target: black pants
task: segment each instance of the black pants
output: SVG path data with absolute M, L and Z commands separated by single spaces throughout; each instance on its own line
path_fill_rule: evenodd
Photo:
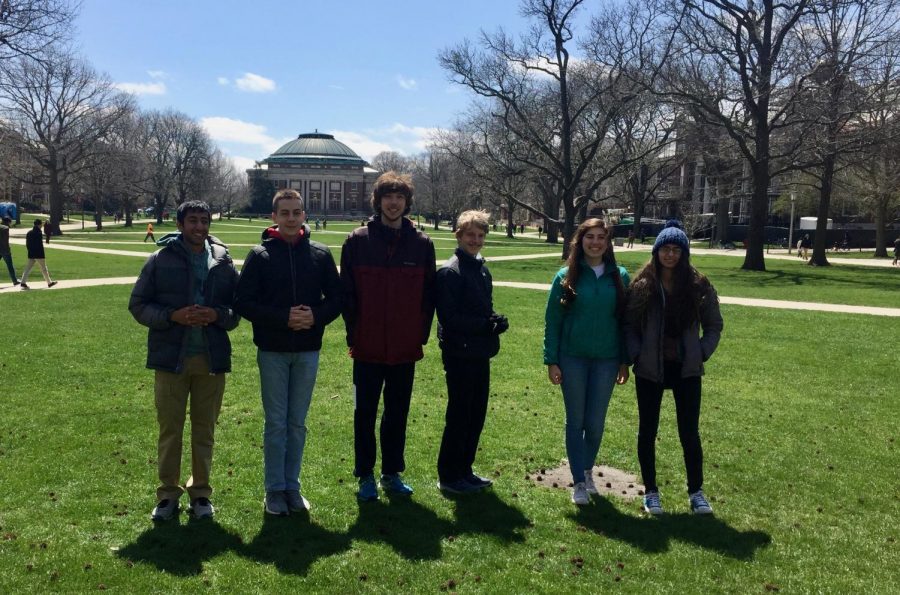
M 677 425 L 686 469 L 688 493 L 692 493 L 702 488 L 703 480 L 703 455 L 699 429 L 699 423 L 701 399 L 701 377 L 680 378 L 681 362 L 665 362 L 664 371 L 664 380 L 661 384 L 636 375 L 635 379 L 639 416 L 639 425 L 637 445 L 639 463 L 644 483 L 647 491 L 657 490 L 655 456 L 655 444 L 657 435 L 663 391 L 667 388 L 672 389 L 676 408 Z
M 443 436 L 438 461 L 438 472 L 441 482 L 448 483 L 465 478 L 472 474 L 472 469 L 486 415 L 490 380 L 490 362 L 488 358 L 480 359 L 460 358 L 442 354 L 448 392 L 448 401 Z
M 376 455 L 375 425 L 382 388 L 384 389 L 384 408 L 381 419 L 380 432 L 383 474 L 395 474 L 405 470 L 404 456 L 407 420 L 413 386 L 415 363 L 391 365 L 353 361 L 353 380 L 355 388 L 354 431 L 355 466 L 354 473 L 355 477 L 364 477 L 373 473 Z

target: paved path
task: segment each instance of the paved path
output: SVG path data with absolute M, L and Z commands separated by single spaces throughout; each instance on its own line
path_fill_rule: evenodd
M 894 317 L 900 317 L 900 308 L 893 308 L 762 299 L 720 296 L 721 303 L 753 307 L 847 313 Z M 149 252 L 106 249 L 52 242 L 46 248 L 101 254 L 147 258 Z M 136 277 L 116 277 L 112 278 L 61 280 L 54 289 L 108 285 L 134 284 Z M 835 258 L 828 258 L 831 263 L 867 266 L 892 266 L 889 260 Z M 558 252 L 521 255 L 495 256 L 490 258 L 491 262 L 501 261 L 524 260 L 539 258 L 558 258 Z M 545 291 L 549 290 L 549 284 L 516 282 L 494 281 L 494 286 Z M 731 250 L 707 249 L 692 247 L 692 254 L 707 254 L 737 256 L 744 256 L 743 250 Z M 13 293 L 28 293 L 17 288 L 7 284 L 0 287 L 0 294 Z M 37 277 L 30 284 L 32 290 L 48 289 L 42 279 Z M 652 246 L 644 245 L 632 248 L 616 247 L 617 251 L 650 251 Z M 784 254 L 767 254 L 765 258 L 784 260 L 797 258 L 797 256 Z M 11 243 L 24 244 L 24 239 L 10 238 Z M 243 260 L 237 258 L 234 263 L 239 267 L 243 265 Z M 80 222 L 63 227 L 80 227 Z

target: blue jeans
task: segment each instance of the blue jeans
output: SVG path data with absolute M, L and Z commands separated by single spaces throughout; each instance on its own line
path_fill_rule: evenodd
M 307 431 L 305 420 L 310 405 L 316 378 L 319 358 L 319 351 L 289 352 L 273 352 L 258 350 L 257 359 L 260 373 L 261 393 L 265 420 L 263 442 L 265 491 L 300 490 L 300 472 Z
M 574 484 L 584 481 L 584 471 L 592 468 L 599 450 L 603 434 L 607 410 L 619 368 L 619 359 L 593 359 L 560 354 L 559 366 L 562 372 L 562 390 L 566 412 L 565 439 L 567 453 Z

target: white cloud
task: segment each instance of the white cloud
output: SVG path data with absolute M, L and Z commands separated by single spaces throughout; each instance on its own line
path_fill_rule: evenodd
M 212 139 L 216 141 L 249 145 L 255 145 L 259 147 L 262 158 L 273 152 L 290 139 L 278 139 L 268 134 L 265 126 L 226 117 L 205 117 L 200 120 L 201 125 L 206 129 Z
M 235 166 L 240 172 L 244 172 L 245 170 L 254 168 L 257 159 L 241 156 L 230 156 L 231 160 Z
M 407 78 L 399 74 L 396 76 L 396 80 L 399 86 L 405 90 L 416 90 L 418 86 L 417 81 L 411 78 Z
M 137 95 L 164 95 L 167 91 L 165 83 L 161 82 L 143 83 L 117 83 L 113 86 L 125 92 Z
M 219 85 L 226 86 L 230 83 L 230 80 L 226 77 L 221 76 L 217 77 L 217 82 Z
M 248 92 L 261 93 L 272 92 L 276 90 L 276 85 L 274 81 L 256 74 L 247 72 L 244 76 L 235 80 L 235 84 L 239 90 Z
M 423 151 L 430 141 L 432 135 L 438 129 L 406 125 L 401 123 L 395 123 L 388 126 L 357 131 L 335 130 L 328 131 L 338 140 L 343 142 L 365 159 L 369 161 L 381 151 L 395 151 L 407 155 L 411 155 Z
M 158 79 L 164 79 L 168 77 L 167 72 L 160 70 L 148 70 L 147 73 L 151 78 Z

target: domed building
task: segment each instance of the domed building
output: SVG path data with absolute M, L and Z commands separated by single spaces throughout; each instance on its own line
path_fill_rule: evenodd
M 372 187 L 379 173 L 347 146 L 330 135 L 317 132 L 301 134 L 295 139 L 285 144 L 265 159 L 257 162 L 255 168 L 246 171 L 251 184 L 254 176 L 263 176 L 274 184 L 277 189 L 290 188 L 297 190 L 304 199 L 308 217 L 320 217 L 358 219 L 370 214 L 369 199 Z

